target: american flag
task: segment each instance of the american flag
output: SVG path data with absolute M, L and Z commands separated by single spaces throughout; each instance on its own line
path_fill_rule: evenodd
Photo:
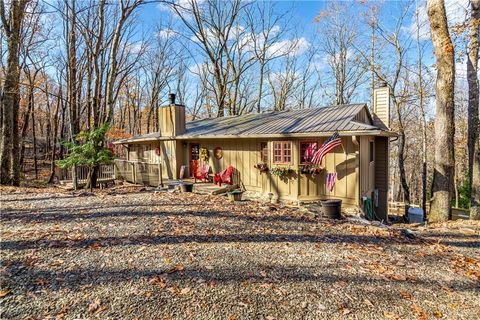
M 337 173 L 328 173 L 326 177 L 326 184 L 327 190 L 328 192 L 332 192 L 337 178 Z
M 323 143 L 320 148 L 316 151 L 315 152 L 312 158 L 311 162 L 315 164 L 320 165 L 325 155 L 331 151 L 338 146 L 342 145 L 340 136 L 339 136 L 338 132 L 335 132 L 332 136 Z

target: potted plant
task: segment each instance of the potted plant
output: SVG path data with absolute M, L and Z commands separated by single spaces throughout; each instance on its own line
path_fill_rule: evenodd
M 289 167 L 275 166 L 270 171 L 271 174 L 276 176 L 280 178 L 286 178 L 288 175 L 293 173 L 295 171 Z
M 234 202 L 235 201 L 240 201 L 242 200 L 242 196 L 244 191 L 240 190 L 241 189 L 237 189 L 235 190 L 234 190 L 227 192 L 227 194 L 230 200 Z
M 301 173 L 306 174 L 310 174 L 314 177 L 320 174 L 323 169 L 324 168 L 320 166 L 315 164 L 308 164 L 301 166 L 300 171 Z
M 254 168 L 258 169 L 260 172 L 260 173 L 264 172 L 268 172 L 269 170 L 268 165 L 265 163 L 258 163 L 254 165 Z

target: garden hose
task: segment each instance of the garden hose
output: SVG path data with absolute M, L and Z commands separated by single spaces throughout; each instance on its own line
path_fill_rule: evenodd
M 366 217 L 369 220 L 374 220 L 374 214 L 373 207 L 373 203 L 371 198 L 367 198 L 364 202 L 364 209 Z

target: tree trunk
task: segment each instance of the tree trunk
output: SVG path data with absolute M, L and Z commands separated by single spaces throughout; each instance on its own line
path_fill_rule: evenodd
M 56 153 L 57 139 L 58 127 L 59 113 L 61 102 L 61 86 L 58 93 L 57 101 L 56 110 L 55 108 L 54 122 L 53 135 L 52 139 L 53 143 L 51 158 L 51 173 L 48 182 L 49 184 L 53 182 L 55 174 L 55 165 Z
M 436 59 L 437 69 L 436 92 L 435 144 L 435 159 L 432 192 L 432 198 L 430 201 L 430 206 L 429 221 L 433 222 L 444 221 L 448 220 L 451 215 L 454 169 L 455 160 L 454 157 L 454 135 L 455 131 L 454 118 L 454 88 L 455 80 L 454 49 L 449 32 L 444 1 L 440 0 L 429 0 L 427 4 L 427 9 L 429 18 L 432 40 Z
M 27 110 L 24 112 L 23 123 L 21 134 L 22 143 L 20 145 L 20 157 L 19 162 L 21 167 L 25 166 L 24 165 L 25 143 L 24 139 L 25 139 L 30 121 L 30 115 L 32 111 L 33 101 L 33 83 L 31 83 L 29 89 Z
M 19 94 L 19 82 L 20 78 L 19 63 L 19 56 L 21 41 L 22 22 L 24 17 L 25 8 L 28 0 L 11 1 L 10 6 L 8 18 L 5 12 L 5 4 L 3 0 L 0 0 L 0 16 L 6 37 L 7 49 L 7 60 L 0 103 L 2 111 L 2 133 L 0 147 L 0 184 L 8 184 L 19 185 L 20 181 L 18 125 L 18 113 L 20 97 Z
M 35 179 L 38 179 L 38 170 L 37 157 L 36 138 L 35 118 L 35 112 L 34 101 L 34 97 L 32 94 L 32 112 L 31 116 L 32 122 L 32 136 L 33 142 L 32 140 L 33 151 L 34 169 L 35 175 Z
M 480 18 L 480 0 L 471 0 L 471 13 L 470 32 L 469 49 L 467 61 L 467 77 L 469 89 L 468 112 L 468 168 L 471 196 L 470 219 L 480 220 L 480 144 L 479 140 L 480 136 L 479 105 L 480 101 L 479 96 L 478 63 L 479 56 Z

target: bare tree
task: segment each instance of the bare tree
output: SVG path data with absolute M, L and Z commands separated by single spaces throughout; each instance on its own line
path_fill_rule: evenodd
M 192 35 L 193 41 L 208 59 L 208 71 L 213 75 L 213 92 L 218 110 L 217 111 L 217 116 L 221 117 L 225 115 L 225 111 L 227 102 L 228 88 L 232 64 L 227 62 L 227 56 L 233 32 L 240 12 L 245 5 L 239 0 L 230 1 L 208 0 L 201 4 L 194 0 L 190 0 L 183 3 L 170 3 L 170 5 L 181 19 L 183 23 Z
M 0 184 L 7 184 L 20 185 L 19 151 L 18 147 L 19 143 L 18 128 L 18 113 L 20 97 L 19 92 L 20 71 L 19 68 L 19 54 L 21 43 L 22 25 L 28 0 L 20 0 L 10 2 L 9 12 L 7 16 L 4 0 L 0 0 L 0 17 L 6 37 L 8 55 L 6 72 L 0 99 L 2 118 L 2 132 L 0 148 Z
M 453 184 L 455 159 L 454 156 L 454 135 L 455 131 L 454 116 L 454 97 L 455 77 L 454 48 L 449 32 L 444 1 L 439 0 L 429 0 L 427 4 L 427 9 L 430 25 L 431 35 L 437 64 L 436 99 L 435 138 L 435 161 L 432 188 L 432 197 L 430 200 L 430 205 L 429 220 L 433 222 L 448 220 L 451 215 Z
M 246 16 L 249 33 L 245 42 L 249 44 L 251 52 L 255 58 L 258 64 L 258 94 L 256 100 L 256 112 L 260 114 L 262 100 L 264 96 L 264 89 L 265 75 L 269 64 L 275 60 L 284 57 L 293 51 L 297 43 L 293 41 L 289 43 L 284 43 L 284 46 L 277 45 L 288 30 L 287 27 L 288 23 L 285 19 L 286 13 L 282 14 L 274 14 L 275 7 L 267 2 L 258 2 L 253 6 L 246 9 Z
M 109 64 L 106 87 L 106 105 L 107 109 L 104 123 L 111 123 L 113 119 L 116 94 L 115 93 L 115 87 L 119 73 L 119 60 L 118 62 L 121 41 L 123 36 L 125 26 L 127 21 L 134 11 L 142 4 L 143 0 L 121 0 L 119 4 L 120 8 L 119 18 L 115 27 L 112 39 L 109 56 Z
M 362 54 L 357 51 L 359 35 L 359 25 L 355 17 L 358 13 L 350 8 L 350 4 L 336 3 L 328 5 L 327 9 L 319 14 L 316 19 L 319 24 L 322 38 L 320 49 L 325 55 L 330 75 L 333 79 L 334 89 L 334 105 L 348 104 L 361 84 L 368 80 L 365 76 L 368 69 L 368 63 L 362 58 Z

